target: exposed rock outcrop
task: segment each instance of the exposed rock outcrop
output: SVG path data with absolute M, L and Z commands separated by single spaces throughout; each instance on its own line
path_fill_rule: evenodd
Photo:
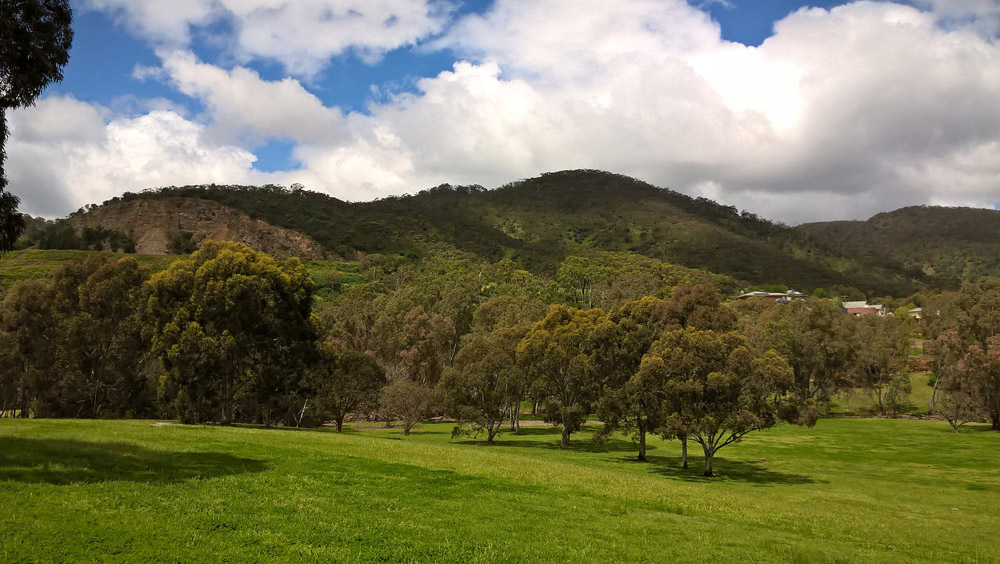
M 110 204 L 94 208 L 69 220 L 75 228 L 94 227 L 120 231 L 131 236 L 136 244 L 136 252 L 144 254 L 170 254 L 171 242 L 182 238 L 197 244 L 206 239 L 240 242 L 278 258 L 298 257 L 310 259 L 330 258 L 320 245 L 301 233 L 254 219 L 235 209 L 212 201 L 192 198 L 168 198 L 164 199 L 142 199 Z

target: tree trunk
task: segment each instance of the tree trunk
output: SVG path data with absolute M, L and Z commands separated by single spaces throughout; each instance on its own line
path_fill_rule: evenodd
M 682 457 L 681 461 L 683 470 L 688 468 L 688 441 L 686 436 L 681 436 L 682 448 Z
M 638 420 L 639 444 L 638 461 L 642 462 L 646 462 L 646 435 L 645 424 L 642 418 L 640 416 Z
M 1000 414 L 995 411 L 991 413 L 991 429 L 995 431 L 1000 431 Z
M 705 469 L 702 475 L 706 477 L 713 477 L 712 465 L 712 461 L 715 453 L 713 448 L 704 443 L 703 448 L 705 456 Z
M 343 430 L 342 429 L 344 419 L 344 415 L 341 415 L 336 418 L 335 422 L 336 426 L 336 432 L 339 433 Z
M 563 423 L 562 432 L 560 446 L 561 449 L 565 449 L 568 448 L 570 439 L 570 432 L 567 426 Z

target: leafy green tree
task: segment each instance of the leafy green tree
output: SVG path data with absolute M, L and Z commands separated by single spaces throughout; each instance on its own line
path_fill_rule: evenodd
M 163 385 L 164 399 L 172 404 L 181 419 L 187 421 L 217 420 L 226 425 L 239 418 L 269 423 L 277 416 L 276 405 L 290 414 L 295 408 L 290 404 L 269 404 L 270 399 L 281 400 L 298 394 L 288 385 L 302 369 L 302 360 L 307 358 L 315 338 L 311 321 L 312 281 L 300 261 L 291 258 L 279 267 L 271 257 L 239 243 L 207 241 L 190 258 L 177 260 L 166 270 L 154 276 L 149 283 L 147 314 L 154 327 L 153 348 L 167 370 Z M 236 413 L 237 398 L 253 396 L 262 410 L 258 413 Z
M 667 304 L 665 314 L 675 326 L 683 328 L 692 327 L 703 330 L 728 331 L 735 329 L 737 322 L 737 315 L 722 303 L 722 298 L 712 285 L 703 283 L 694 285 L 681 285 L 675 288 Z
M 58 336 L 51 353 L 56 357 L 60 407 L 58 415 L 77 417 L 100 417 L 107 414 L 140 416 L 151 414 L 152 406 L 147 382 L 145 366 L 150 357 L 149 333 L 139 310 L 143 293 L 143 285 L 149 276 L 148 269 L 141 266 L 131 257 L 116 259 L 100 254 L 91 254 L 87 258 L 72 261 L 57 271 L 52 278 L 52 302 L 58 325 Z
M 493 443 L 506 417 L 518 408 L 517 404 L 522 386 L 521 382 L 523 372 L 517 364 L 514 350 L 509 347 L 501 335 L 474 333 L 466 336 L 453 366 L 446 369 L 437 389 L 447 411 L 458 419 L 471 420 L 476 433 L 486 431 L 488 443 Z
M 794 390 L 797 396 L 810 407 L 804 414 L 811 418 L 815 417 L 820 404 L 827 402 L 846 379 L 846 375 L 854 361 L 855 349 L 852 334 L 852 317 L 845 315 L 838 304 L 829 300 L 810 299 L 794 301 L 788 304 L 771 304 L 762 311 L 758 319 L 749 321 L 745 330 L 757 355 L 773 348 L 787 359 L 793 370 L 795 378 Z
M 798 413 L 785 397 L 794 385 L 793 373 L 784 358 L 772 350 L 756 358 L 750 353 L 746 338 L 735 332 L 719 333 L 689 329 L 666 332 L 644 358 L 638 374 L 639 379 L 647 380 L 643 388 L 660 390 L 663 416 L 662 432 L 670 436 L 683 433 L 702 446 L 705 454 L 705 476 L 713 476 L 712 460 L 718 451 L 728 445 L 739 441 L 749 433 L 774 426 L 781 420 L 798 421 Z
M 564 260 L 556 275 L 556 279 L 562 287 L 571 293 L 573 303 L 582 307 L 592 307 L 593 303 L 591 290 L 597 284 L 608 279 L 610 274 L 607 269 L 592 263 L 590 259 L 577 256 L 570 256 Z
M 994 362 L 998 347 L 997 337 L 1000 333 L 1000 278 L 983 278 L 976 284 L 965 284 L 948 309 L 951 314 L 943 324 L 954 330 L 953 334 L 948 333 L 948 329 L 941 330 L 942 335 L 949 335 L 953 341 L 937 350 L 938 363 L 949 362 L 950 366 L 945 367 L 946 373 L 951 367 L 958 371 L 962 380 L 978 377 L 980 393 L 976 394 L 984 403 L 983 407 L 990 419 L 993 430 L 1000 430 L 1000 371 L 995 370 Z M 955 365 L 956 352 L 963 355 Z M 966 393 L 967 399 L 975 396 Z M 958 383 L 950 383 L 953 388 Z
M 309 370 L 307 378 L 307 386 L 315 404 L 316 413 L 325 420 L 332 420 L 335 424 L 338 433 L 342 431 L 343 423 L 347 415 L 364 406 L 373 406 L 377 403 L 379 393 L 386 384 L 386 376 L 385 371 L 372 355 L 358 352 L 353 350 L 339 348 L 332 343 L 328 342 L 320 344 L 318 362 Z
M 48 85 L 62 80 L 62 69 L 68 61 L 73 38 L 72 24 L 72 11 L 68 0 L 3 0 L 0 4 L 0 253 L 11 250 L 25 226 L 24 218 L 16 211 L 20 198 L 6 191 L 7 183 L 4 166 L 6 159 L 5 148 L 9 133 L 7 126 L 7 110 L 31 106 Z
M 53 385 L 54 379 L 53 374 L 54 362 L 53 347 L 58 338 L 57 319 L 52 303 L 52 284 L 38 279 L 18 283 L 7 293 L 0 307 L 0 333 L 3 339 L 5 358 L 0 367 L 4 372 L 5 390 L 17 396 L 13 398 L 4 398 L 3 404 L 17 410 L 18 417 L 28 418 L 34 406 L 35 416 L 47 416 L 43 402 Z
M 528 368 L 538 377 L 538 385 L 543 393 L 555 401 L 546 405 L 546 419 L 562 426 L 561 448 L 568 448 L 571 434 L 581 428 L 599 391 L 599 384 L 595 368 L 594 357 L 597 348 L 593 338 L 598 330 L 605 331 L 611 322 L 601 309 L 584 310 L 562 306 L 553 306 L 545 318 L 534 325 L 517 347 L 517 361 Z
M 520 404 L 527 396 L 531 384 L 529 373 L 523 366 L 516 362 L 517 346 L 531 328 L 533 324 L 546 315 L 547 307 L 539 300 L 531 296 L 529 291 L 516 295 L 502 295 L 488 300 L 479 306 L 474 315 L 473 329 L 475 333 L 487 335 L 494 345 L 503 349 L 505 356 L 516 361 L 512 368 L 507 383 L 510 394 L 510 419 L 511 431 L 516 434 L 520 431 Z
M 889 317 L 867 316 L 852 320 L 854 327 L 855 358 L 854 363 L 854 382 L 857 386 L 869 390 L 875 398 L 879 414 L 885 414 L 888 407 L 896 406 L 901 399 L 900 394 L 903 390 L 901 379 L 909 384 L 909 376 L 906 369 L 906 360 L 909 343 L 909 332 L 905 320 L 899 320 Z
M 661 401 L 639 380 L 634 380 L 644 355 L 672 321 L 667 302 L 653 297 L 646 297 L 639 300 L 628 302 L 623 306 L 612 311 L 609 317 L 611 324 L 602 326 L 603 331 L 597 331 L 594 337 L 597 348 L 598 369 L 604 374 L 603 390 L 597 404 L 597 413 L 605 423 L 604 436 L 619 428 L 630 434 L 638 445 L 638 460 L 646 461 L 646 437 L 648 432 L 657 427 L 657 416 Z

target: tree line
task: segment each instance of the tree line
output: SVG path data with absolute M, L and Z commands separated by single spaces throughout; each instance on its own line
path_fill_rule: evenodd
M 0 414 L 25 417 L 166 417 L 183 421 L 301 426 L 331 422 L 339 431 L 348 416 L 401 423 L 406 434 L 421 419 L 436 415 L 456 418 L 455 435 L 481 436 L 491 443 L 501 432 L 519 432 L 522 410 L 541 415 L 561 428 L 561 447 L 593 416 L 604 423 L 599 439 L 619 430 L 635 438 L 639 458 L 644 460 L 648 435 L 679 440 L 685 464 L 689 440 L 702 447 L 708 475 L 716 452 L 752 432 L 784 421 L 811 426 L 840 389 L 857 387 L 870 391 L 881 414 L 902 411 L 910 389 L 906 360 L 913 330 L 933 332 L 935 409 L 957 423 L 989 416 L 996 422 L 1000 357 L 1000 281 L 987 279 L 940 300 L 947 305 L 920 329 L 907 316 L 854 318 L 845 314 L 837 301 L 814 298 L 783 304 L 764 301 L 722 302 L 728 279 L 624 253 L 567 258 L 553 279 L 535 276 L 506 259 L 490 264 L 456 251 L 442 249 L 420 262 L 371 254 L 359 262 L 367 281 L 326 300 L 316 297 L 309 273 L 296 258 L 280 263 L 241 244 L 210 241 L 154 276 L 129 257 L 118 259 L 96 253 L 63 266 L 49 279 L 17 283 L 0 305 Z

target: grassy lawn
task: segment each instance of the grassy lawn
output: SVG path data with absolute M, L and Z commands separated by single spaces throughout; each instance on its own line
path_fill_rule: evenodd
M 633 463 L 634 447 L 624 438 L 597 445 L 585 431 L 575 435 L 571 450 L 558 450 L 558 430 L 551 427 L 526 427 L 522 436 L 503 435 L 497 447 L 450 439 L 451 424 L 424 424 L 407 438 L 397 429 L 330 431 L 186 426 L 150 427 L 150 422 L 0 420 L 0 562 L 764 562 L 998 562 L 996 533 L 1000 530 L 1000 435 L 978 427 L 956 436 L 944 422 L 910 420 L 825 419 L 812 429 L 781 426 L 721 451 L 715 479 L 700 478 L 700 453 L 692 449 L 692 469 L 679 469 L 677 442 L 651 441 L 651 463 Z

